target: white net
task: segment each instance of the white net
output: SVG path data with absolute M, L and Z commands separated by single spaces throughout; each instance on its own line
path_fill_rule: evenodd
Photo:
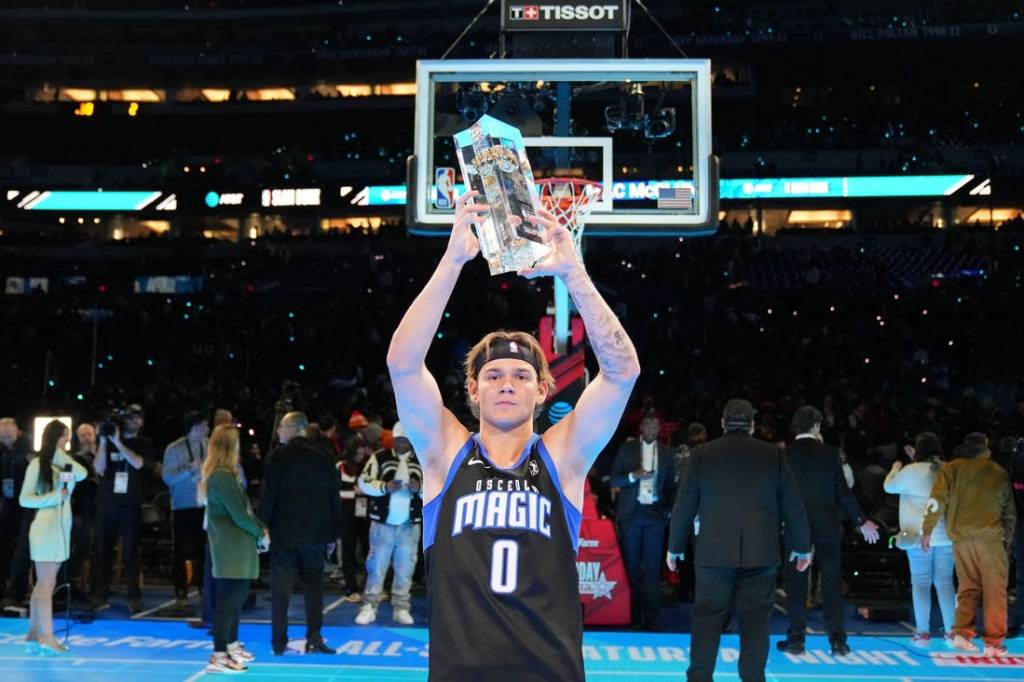
M 593 203 L 599 201 L 603 188 L 599 182 L 572 178 L 549 178 L 538 182 L 540 199 L 543 206 L 555 216 L 571 233 L 576 245 L 576 249 L 582 260 L 581 242 L 586 220 L 591 210 Z

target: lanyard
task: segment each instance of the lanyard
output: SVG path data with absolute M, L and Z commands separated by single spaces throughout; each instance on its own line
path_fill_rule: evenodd
M 190 443 L 187 438 L 185 441 L 188 451 L 189 455 L 190 463 L 196 460 L 195 459 L 191 447 Z M 204 452 L 202 442 L 199 446 L 200 454 L 199 458 L 201 462 L 204 457 Z

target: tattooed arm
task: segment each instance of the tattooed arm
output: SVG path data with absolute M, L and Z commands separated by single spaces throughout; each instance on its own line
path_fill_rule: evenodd
M 572 412 L 544 434 L 543 441 L 555 461 L 563 489 L 573 502 L 582 503 L 582 484 L 591 466 L 617 428 L 635 382 L 640 375 L 640 365 L 635 348 L 618 319 L 599 293 L 577 257 L 573 240 L 567 229 L 559 225 L 553 215 L 542 210 L 536 222 L 544 226 L 546 239 L 552 247 L 552 253 L 534 269 L 522 272 L 523 276 L 554 275 L 563 280 L 584 322 L 591 346 L 597 358 L 600 370 L 597 376 L 587 385 Z

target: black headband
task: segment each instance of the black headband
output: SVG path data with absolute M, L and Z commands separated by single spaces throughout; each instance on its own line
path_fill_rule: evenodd
M 473 378 L 477 378 L 483 366 L 490 361 L 501 359 L 515 359 L 525 361 L 533 367 L 539 379 L 540 373 L 540 363 L 530 347 L 516 341 L 499 338 L 492 342 L 486 351 L 482 352 L 475 358 L 473 368 Z

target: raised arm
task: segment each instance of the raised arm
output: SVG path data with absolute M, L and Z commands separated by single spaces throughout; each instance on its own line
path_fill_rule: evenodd
M 437 383 L 425 365 L 427 352 L 464 264 L 476 256 L 479 251 L 479 244 L 471 229 L 473 221 L 482 221 L 486 205 L 471 202 L 476 192 L 468 192 L 459 199 L 448 248 L 427 284 L 408 309 L 394 332 L 388 352 L 387 363 L 396 399 L 399 417 L 415 450 L 427 464 L 452 448 L 448 445 L 467 436 L 465 429 L 444 405 Z
M 545 240 L 553 247 L 551 252 L 536 268 L 519 273 L 530 278 L 543 275 L 557 276 L 564 282 L 584 322 L 589 340 L 599 364 L 599 373 L 586 387 L 572 412 L 544 434 L 544 443 L 555 459 L 566 491 L 570 492 L 569 485 L 580 484 L 596 458 L 616 430 L 634 385 L 640 373 L 640 365 L 635 348 L 618 319 L 599 293 L 579 260 L 571 234 L 550 212 L 542 210 L 534 221 L 545 227 Z
M 55 485 L 50 491 L 43 493 L 37 492 L 36 488 L 38 480 L 39 464 L 39 458 L 33 458 L 28 465 L 19 498 L 19 503 L 22 508 L 31 509 L 38 509 L 59 506 L 64 498 L 62 496 L 62 489 L 61 485 Z

